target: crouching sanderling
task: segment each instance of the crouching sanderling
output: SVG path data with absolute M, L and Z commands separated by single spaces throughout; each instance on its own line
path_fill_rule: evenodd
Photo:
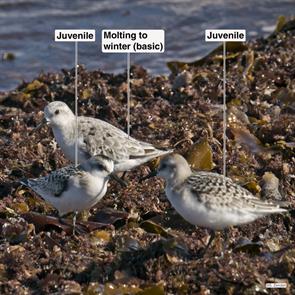
M 35 179 L 28 179 L 21 182 L 24 185 L 30 188 L 42 197 L 46 201 L 57 209 L 60 217 L 70 212 L 74 212 L 73 225 L 73 230 L 75 230 L 76 213 L 81 211 L 89 209 L 92 207 L 106 194 L 109 178 L 113 176 L 112 172 L 113 172 L 114 165 L 113 161 L 106 157 L 101 155 L 93 157 L 76 167 L 74 165 L 70 165 L 52 172 L 49 175 Z
M 228 227 L 252 222 L 257 219 L 273 213 L 280 213 L 288 211 L 280 207 L 278 203 L 260 200 L 247 190 L 235 183 L 229 178 L 223 176 L 216 173 L 206 172 L 193 172 L 185 159 L 181 155 L 175 154 L 167 156 L 161 160 L 158 170 L 158 176 L 163 177 L 166 182 L 165 192 L 172 205 L 183 218 L 192 224 L 197 226 L 201 226 L 212 230 L 212 234 L 206 249 L 207 249 L 214 237 L 215 230 L 222 230 Z

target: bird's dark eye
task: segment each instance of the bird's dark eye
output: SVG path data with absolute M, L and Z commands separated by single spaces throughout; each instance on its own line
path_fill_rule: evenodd
M 167 164 L 163 163 L 160 168 L 161 169 L 163 169 L 167 168 Z
M 59 110 L 56 110 L 55 113 L 55 115 L 58 115 L 59 114 Z
M 99 164 L 96 164 L 96 167 L 100 170 L 105 170 L 105 167 L 101 164 L 97 163 Z

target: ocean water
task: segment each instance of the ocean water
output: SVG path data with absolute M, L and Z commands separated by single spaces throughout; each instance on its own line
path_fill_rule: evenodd
M 58 71 L 62 68 L 71 68 L 74 64 L 74 43 L 57 43 L 53 41 L 55 29 L 96 29 L 99 33 L 103 29 L 154 29 L 158 28 L 165 29 L 166 35 L 165 53 L 159 54 L 131 54 L 131 61 L 145 67 L 152 73 L 162 74 L 169 72 L 165 62 L 172 60 L 181 60 L 190 61 L 198 59 L 218 45 L 204 42 L 204 29 L 223 28 L 238 28 L 247 30 L 248 39 L 267 35 L 273 31 L 278 15 L 295 15 L 295 0 L 274 1 L 268 0 L 255 1 L 227 0 L 132 0 L 107 0 L 98 1 L 92 0 L 55 0 L 51 1 L 41 0 L 0 0 L 0 56 L 9 51 L 15 55 L 15 59 L 11 61 L 0 60 L 1 73 L 0 78 L 0 91 L 12 89 L 23 80 L 29 81 L 41 72 Z M 83 64 L 89 69 L 99 69 L 109 72 L 123 72 L 126 68 L 126 54 L 107 54 L 101 52 L 100 33 L 98 34 L 96 43 L 79 43 L 79 63 Z

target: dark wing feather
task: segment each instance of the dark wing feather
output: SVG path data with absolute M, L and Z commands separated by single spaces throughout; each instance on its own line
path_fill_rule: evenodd
M 42 195 L 42 193 L 49 193 L 57 197 L 58 197 L 66 190 L 67 190 L 68 181 L 70 177 L 76 174 L 80 171 L 78 167 L 76 169 L 73 164 L 68 166 L 52 172 L 47 176 L 36 179 L 31 179 L 27 180 L 26 184 L 24 183 L 26 185 L 33 189 L 36 192 Z

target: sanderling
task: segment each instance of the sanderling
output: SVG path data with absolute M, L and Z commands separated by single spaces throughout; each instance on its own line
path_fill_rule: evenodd
M 162 159 L 159 166 L 157 175 L 164 178 L 166 182 L 165 192 L 172 205 L 181 216 L 193 225 L 204 227 L 212 230 L 212 235 L 206 248 L 208 248 L 214 237 L 214 230 L 222 230 L 228 227 L 252 222 L 258 218 L 274 213 L 279 213 L 288 211 L 273 202 L 260 200 L 247 190 L 235 183 L 229 178 L 223 176 L 216 173 L 206 172 L 193 172 L 185 159 L 181 155 L 175 154 L 171 154 Z
M 76 213 L 88 209 L 89 209 L 93 206 L 106 194 L 109 178 L 113 176 L 112 172 L 113 172 L 114 165 L 113 161 L 106 157 L 101 155 L 94 156 L 76 167 L 74 165 L 70 165 L 57 170 L 44 177 L 42 177 L 35 179 L 28 179 L 20 182 L 24 185 L 30 188 L 38 194 L 57 209 L 60 217 L 70 212 L 74 212 L 73 227 L 75 230 Z
M 129 136 L 124 132 L 116 127 L 104 121 L 94 118 L 79 116 L 78 119 L 78 160 L 80 164 L 92 156 L 100 154 L 104 155 L 110 158 L 114 161 L 114 172 L 126 171 L 138 166 L 155 158 L 172 152 L 171 150 L 167 151 L 160 150 L 148 143 L 137 140 Z M 75 161 L 76 117 L 68 106 L 64 102 L 58 101 L 47 104 L 44 111 L 46 122 L 51 126 L 56 140 L 67 158 L 73 162 Z

